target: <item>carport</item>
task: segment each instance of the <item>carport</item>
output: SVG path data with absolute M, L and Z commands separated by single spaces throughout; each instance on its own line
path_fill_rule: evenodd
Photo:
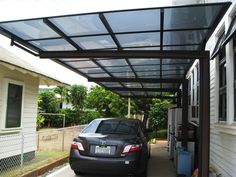
M 0 32 L 11 39 L 11 45 L 17 46 L 33 55 L 43 58 L 49 58 L 62 65 L 85 77 L 90 81 L 95 82 L 117 93 L 123 97 L 133 98 L 152 97 L 174 99 L 177 103 L 177 107 L 182 107 L 182 146 L 187 147 L 188 103 L 188 81 L 186 78 L 186 74 L 195 60 L 199 58 L 200 68 L 200 99 L 198 139 L 198 160 L 199 176 L 204 177 L 208 176 L 209 158 L 209 128 L 210 122 L 209 114 L 210 110 L 209 95 L 209 51 L 205 51 L 205 44 L 224 15 L 231 3 L 227 2 L 225 3 L 203 4 L 194 5 L 150 8 L 80 14 L 13 21 L 3 22 L 0 23 Z M 168 93 L 173 96 L 166 97 L 164 93 Z

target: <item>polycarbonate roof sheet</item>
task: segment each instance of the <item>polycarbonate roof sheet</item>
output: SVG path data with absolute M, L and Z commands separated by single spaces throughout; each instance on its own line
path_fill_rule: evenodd
M 165 50 L 182 51 L 203 51 L 202 47 L 213 31 L 215 27 L 215 23 L 219 21 L 223 16 L 230 4 L 231 3 L 215 3 L 213 4 L 205 4 L 150 8 L 91 13 L 39 18 L 4 22 L 0 22 L 0 32 L 20 44 L 31 52 L 37 54 L 51 52 L 67 52 L 76 51 L 80 52 L 101 51 L 125 51 L 129 50 L 136 51 L 161 51 Z M 184 79 L 187 72 L 194 60 L 172 58 L 168 59 L 158 58 L 93 58 L 66 58 L 64 56 L 52 59 L 62 65 L 90 79 L 97 78 L 103 79 L 97 83 L 115 91 L 122 96 L 148 96 L 159 95 L 155 89 L 179 89 L 179 83 L 166 83 L 144 82 L 141 79 Z M 121 81 L 107 81 L 106 78 L 113 79 L 124 79 Z M 130 82 L 128 81 L 131 79 L 137 79 Z

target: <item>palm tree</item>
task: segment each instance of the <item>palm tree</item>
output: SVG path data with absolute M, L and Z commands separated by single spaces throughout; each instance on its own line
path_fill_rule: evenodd
M 67 86 L 57 86 L 54 90 L 54 92 L 60 95 L 60 105 L 61 109 L 62 107 L 63 102 L 67 102 L 68 103 L 69 102 L 68 95 L 68 91 L 69 91 Z
M 80 116 L 85 103 L 85 100 L 87 96 L 87 88 L 85 86 L 81 85 L 73 85 L 69 88 L 68 93 L 68 100 L 72 105 L 75 111 L 77 112 L 78 116 Z

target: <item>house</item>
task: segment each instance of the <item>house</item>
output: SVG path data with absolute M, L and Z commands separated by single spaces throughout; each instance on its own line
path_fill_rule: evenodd
M 219 24 L 211 37 L 207 42 L 206 49 L 211 51 L 210 72 L 210 164 L 216 169 L 217 173 L 222 175 L 222 177 L 230 177 L 235 176 L 236 172 L 236 100 L 236 64 L 235 60 L 236 56 L 236 35 L 235 31 L 236 23 L 236 7 L 235 0 L 232 0 L 233 3 Z M 199 64 L 196 60 L 186 76 L 189 82 L 189 110 L 190 112 L 189 117 L 190 123 L 195 123 L 191 120 L 196 120 L 198 111 L 194 108 L 197 108 L 199 103 Z
M 36 150 L 36 127 L 37 107 L 37 103 L 38 89 L 39 85 L 64 85 L 67 84 L 42 72 L 37 69 L 25 61 L 14 55 L 4 48 L 0 47 L 0 165 L 1 161 L 5 161 L 9 160 L 15 163 L 19 163 L 20 161 L 19 154 L 24 153 L 24 156 L 32 158 L 34 157 L 34 153 Z

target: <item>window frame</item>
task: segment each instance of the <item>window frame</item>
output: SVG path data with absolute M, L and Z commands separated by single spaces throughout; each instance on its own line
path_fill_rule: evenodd
M 233 122 L 236 123 L 236 108 L 235 110 L 236 104 L 236 61 L 235 63 L 236 55 L 236 35 L 235 33 L 232 39 L 233 43 L 232 49 L 233 51 L 233 63 L 234 61 L 233 66 L 234 74 L 233 78 L 234 77 L 233 81 L 234 80 L 233 86 L 234 88 L 234 111 L 233 115 L 234 114 L 233 118 Z M 232 18 L 236 18 L 236 14 L 235 16 Z
M 226 123 L 227 121 L 227 74 L 226 76 L 227 71 L 227 67 L 223 65 L 226 65 L 226 50 L 225 46 L 221 46 L 223 47 L 219 50 L 218 57 L 219 62 L 218 63 L 219 72 L 217 77 L 219 78 L 219 82 L 218 84 L 219 90 L 217 94 L 218 94 L 218 98 L 219 102 L 218 107 L 218 122 Z M 223 97 L 224 95 L 225 99 L 225 102 L 221 101 L 221 95 Z M 222 72 L 221 74 L 221 67 L 225 68 L 225 72 Z M 221 34 L 224 35 L 224 34 L 225 33 Z M 222 77 L 221 75 L 222 73 Z M 222 114 L 222 116 L 220 115 Z M 222 113 L 221 112 L 222 110 Z
M 21 130 L 22 128 L 23 117 L 24 105 L 25 87 L 25 86 L 24 82 L 7 78 L 3 78 L 2 91 L 2 99 L 3 97 L 2 104 L 3 102 L 2 110 L 1 127 L 1 132 L 7 131 L 8 132 L 16 132 Z M 12 84 L 22 86 L 22 91 L 21 108 L 21 115 L 20 126 L 18 127 L 12 127 L 8 128 L 6 127 L 7 117 L 7 108 L 8 96 L 8 92 L 9 84 Z

